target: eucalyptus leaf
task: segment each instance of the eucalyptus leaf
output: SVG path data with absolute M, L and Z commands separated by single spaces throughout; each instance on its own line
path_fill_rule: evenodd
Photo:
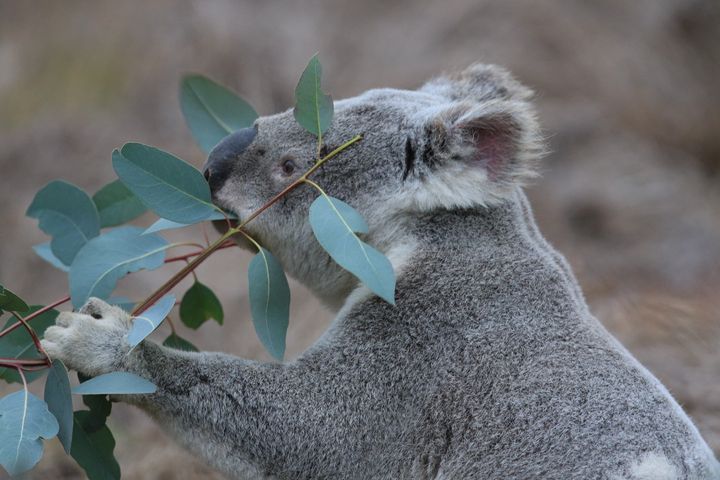
M 369 289 L 388 302 L 394 305 L 395 277 L 391 263 L 384 255 L 358 238 L 354 233 L 367 233 L 367 225 L 360 215 L 352 207 L 338 199 L 322 195 L 311 204 L 309 217 L 312 230 L 320 244 L 339 265 L 359 278 Z
M 104 423 L 97 425 L 96 419 L 90 411 L 76 411 L 73 416 L 74 424 L 71 455 L 85 472 L 89 480 L 118 480 L 122 477 L 120 467 L 114 456 L 115 441 L 110 430 Z
M 0 285 L 0 311 L 4 310 L 9 311 L 14 311 L 17 313 L 22 313 L 28 311 L 29 308 L 26 302 L 24 301 L 18 296 L 11 291 Z
M 201 75 L 187 75 L 182 79 L 180 89 L 180 105 L 185 119 L 195 140 L 206 154 L 210 153 L 215 145 L 226 136 L 240 129 L 250 127 L 258 116 L 254 109 L 246 102 L 230 90 Z
M 22 390 L 10 394 L 0 399 L 0 462 L 10 475 L 15 476 L 32 469 L 42 457 L 43 449 L 42 439 L 50 439 L 57 435 L 59 428 L 57 420 L 50 412 L 45 402 L 26 390 Z
M 100 234 L 100 221 L 95 205 L 90 198 L 84 191 L 72 184 L 62 181 L 53 181 L 41 189 L 36 195 L 26 213 L 27 216 L 38 219 L 40 229 L 52 237 L 50 244 L 53 254 L 65 265 L 70 265 L 76 254 L 90 239 Z
M 178 223 L 191 224 L 207 219 L 220 209 L 212 204 L 209 187 L 201 172 L 182 160 L 168 153 L 156 148 L 136 143 L 129 143 L 124 145 L 120 151 L 113 151 L 113 168 L 122 181 L 146 206 L 161 217 Z
M 170 312 L 174 306 L 176 299 L 174 295 L 170 294 L 163 297 L 152 306 L 140 315 L 133 318 L 133 325 L 127 337 L 127 341 L 131 347 L 135 347 L 156 329 L 160 325 Z
M 4 358 L 21 359 L 40 359 L 42 358 L 36 349 L 33 341 L 31 337 L 24 327 L 19 327 L 0 338 L 0 357 Z M 32 319 L 29 323 L 38 336 L 42 337 L 46 329 L 54 324 L 59 312 L 55 310 L 50 310 Z M 0 368 L 0 378 L 10 383 L 23 383 L 15 369 Z M 39 371 L 29 371 L 25 372 L 26 381 L 30 383 L 36 380 L 45 374 L 44 370 Z M 16 322 L 15 317 L 10 317 L 4 326 L 3 330 Z M 26 315 L 33 313 L 41 308 L 41 306 L 31 306 Z
M 65 272 L 69 272 L 69 266 L 64 264 L 61 260 L 54 255 L 51 249 L 49 241 L 48 243 L 39 244 L 32 247 L 36 254 L 56 268 L 60 269 L 60 270 Z
M 138 217 L 147 211 L 147 207 L 118 179 L 106 185 L 93 195 L 92 199 L 95 204 L 99 214 L 101 228 L 120 225 L 130 221 Z
M 92 394 L 90 395 L 83 395 L 82 398 L 83 404 L 89 408 L 89 418 L 83 424 L 86 430 L 94 431 L 103 427 L 106 423 L 107 418 L 110 414 L 112 410 L 112 404 L 107 395 L 98 395 Z M 84 375 L 77 371 L 77 375 L 80 382 L 83 383 L 91 379 L 92 377 Z
M 173 332 L 163 343 L 164 346 L 172 348 L 179 350 L 191 352 L 196 352 L 199 350 L 193 344 L 174 333 Z
M 127 372 L 112 372 L 91 378 L 72 389 L 72 394 L 87 395 L 103 395 L 126 394 L 148 394 L 153 393 L 158 389 L 155 385 L 147 380 L 137 375 Z
M 58 437 L 66 452 L 70 455 L 71 449 L 73 425 L 73 409 L 69 379 L 66 368 L 60 360 L 53 360 L 45 385 L 44 398 L 49 410 L 55 417 L 59 425 Z
M 317 54 L 312 57 L 300 78 L 295 91 L 296 104 L 294 110 L 294 117 L 299 124 L 308 131 L 316 136 L 320 137 L 327 129 L 331 124 L 334 112 L 334 108 L 332 97 L 323 93 L 321 89 L 321 83 L 322 69 Z
M 188 224 L 176 222 L 162 218 L 156 221 L 146 229 L 143 232 L 143 234 L 148 234 L 155 233 L 166 230 L 176 229 L 188 227 L 194 224 Z
M 70 291 L 73 304 L 76 308 L 82 306 L 91 296 L 106 299 L 110 296 L 120 278 L 129 273 L 142 269 L 152 270 L 163 265 L 165 257 L 165 251 L 170 245 L 161 237 L 154 235 L 142 235 L 143 230 L 137 227 L 125 226 L 113 230 L 90 241 L 78 254 L 71 266 L 69 275 Z
M 180 223 L 161 218 L 155 222 L 142 233 L 144 234 L 155 233 L 161 231 L 173 229 L 184 228 L 193 225 L 193 224 Z M 217 211 L 200 221 L 211 221 L 229 219 L 238 219 L 234 214 Z
M 195 329 L 199 328 L 203 323 L 210 319 L 214 319 L 221 325 L 223 324 L 224 316 L 222 305 L 217 297 L 212 290 L 200 282 L 196 281 L 192 286 L 183 296 L 180 307 L 180 317 L 183 323 L 190 328 Z
M 269 353 L 279 361 L 284 358 L 286 334 L 289 322 L 290 291 L 286 277 L 280 264 L 270 252 L 262 247 L 251 261 L 248 268 L 249 300 L 254 326 L 258 337 Z

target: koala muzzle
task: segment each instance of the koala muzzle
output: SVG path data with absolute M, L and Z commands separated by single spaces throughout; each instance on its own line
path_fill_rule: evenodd
M 210 188 L 213 193 L 220 189 L 223 185 L 232 171 L 234 163 L 238 160 L 239 156 L 244 152 L 253 141 L 257 133 L 256 127 L 249 127 L 237 131 L 227 136 L 216 145 L 211 152 L 203 169 L 203 173 L 210 186 Z

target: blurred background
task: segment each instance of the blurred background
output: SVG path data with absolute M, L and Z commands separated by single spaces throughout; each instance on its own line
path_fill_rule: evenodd
M 61 177 L 92 193 L 115 178 L 110 163 L 110 150 L 128 141 L 140 141 L 168 150 L 200 167 L 204 160 L 184 125 L 177 101 L 179 77 L 186 72 L 201 72 L 237 91 L 263 115 L 291 108 L 295 83 L 311 54 L 320 51 L 326 89 L 339 99 L 375 87 L 415 88 L 432 76 L 480 61 L 503 64 L 537 92 L 536 100 L 551 152 L 544 162 L 543 175 L 529 190 L 543 233 L 568 257 L 598 318 L 665 384 L 693 418 L 716 453 L 720 453 L 720 99 L 720 3 L 716 0 L 608 0 L 591 2 L 519 0 L 380 1 L 320 0 L 285 2 L 266 0 L 0 1 L 0 281 L 34 303 L 47 303 L 66 294 L 66 277 L 37 258 L 29 246 L 46 241 L 36 222 L 23 216 L 35 192 L 49 181 Z M 116 452 L 126 479 L 218 478 L 164 434 L 142 412 L 117 404 L 110 422 L 117 439 Z M 228 249 L 211 258 L 199 272 L 200 278 L 219 293 L 226 308 L 226 326 L 208 323 L 198 331 L 181 333 L 203 349 L 227 351 L 248 358 L 267 359 L 249 321 L 245 277 L 250 254 Z M 293 307 L 288 342 L 289 357 L 297 356 L 322 333 L 332 316 L 301 287 L 293 283 Z M 55 441 L 48 443 L 46 456 L 28 478 L 83 478 Z M 135 276 L 122 284 L 122 292 L 137 300 L 169 275 L 165 270 Z M 175 233 L 176 239 L 203 238 L 200 230 Z M 137 223 L 151 223 L 149 214 Z

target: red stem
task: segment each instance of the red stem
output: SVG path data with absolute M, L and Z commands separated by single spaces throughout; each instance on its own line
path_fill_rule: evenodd
M 29 370 L 41 370 L 49 367 L 44 359 L 32 360 L 21 360 L 9 358 L 0 358 L 0 367 L 4 367 L 11 368 Z
M 23 325 L 23 320 L 27 322 L 56 307 L 70 301 L 70 296 L 66 296 L 53 302 L 50 304 L 24 317 L 19 321 L 8 327 L 0 332 L 0 338 L 8 334 Z M 171 263 L 179 261 L 183 261 L 199 255 L 204 251 L 201 250 L 178 256 L 167 258 L 164 263 Z M 218 250 L 235 246 L 236 245 L 233 241 L 229 241 L 218 247 Z
M 66 296 L 46 306 L 45 306 L 23 318 L 24 321 L 27 322 L 50 310 L 69 301 L 70 301 L 70 296 Z M 8 334 L 17 328 L 24 324 L 20 321 L 19 321 L 0 332 L 0 338 Z
M 42 346 L 38 337 L 36 333 L 30 326 L 24 318 L 20 316 L 15 312 L 11 310 L 11 314 L 21 322 L 32 339 L 34 343 L 36 349 L 44 358 L 45 363 L 49 368 L 51 365 L 51 361 L 46 351 Z

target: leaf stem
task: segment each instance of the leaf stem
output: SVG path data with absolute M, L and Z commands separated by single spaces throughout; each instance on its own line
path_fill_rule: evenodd
M 168 316 L 164 319 L 166 320 L 170 328 L 173 335 L 177 335 L 175 325 L 174 327 L 174 323 L 170 316 Z
M 16 368 L 17 371 L 22 381 L 25 392 L 26 397 L 28 393 L 28 386 L 27 381 L 22 368 Z
M 307 179 L 305 179 L 304 182 L 312 186 L 318 190 L 323 196 L 328 197 L 327 193 L 316 183 L 311 180 Z
M 263 250 L 262 249 L 261 245 L 249 235 L 244 231 L 240 231 L 241 234 L 255 246 L 258 250 L 259 251 Z

